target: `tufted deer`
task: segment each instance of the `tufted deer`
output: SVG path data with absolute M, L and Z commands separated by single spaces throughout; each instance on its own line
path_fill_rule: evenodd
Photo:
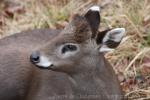
M 122 100 L 122 92 L 119 85 L 117 78 L 111 66 L 105 58 L 104 53 L 112 50 L 118 46 L 124 36 L 125 30 L 124 28 L 118 28 L 107 30 L 102 32 L 98 32 L 99 23 L 100 23 L 99 7 L 95 6 L 94 6 L 84 15 L 79 15 L 77 14 L 73 16 L 71 22 L 62 30 L 60 34 L 47 42 L 38 49 L 32 52 L 30 59 L 33 64 L 42 69 L 50 69 L 50 71 L 60 72 L 65 73 L 66 77 L 68 77 L 69 87 L 70 85 L 71 91 L 72 99 L 79 100 Z M 55 83 L 57 84 L 64 85 L 64 83 Z
M 86 40 L 84 36 L 85 41 L 81 40 L 83 35 L 77 35 L 78 39 L 74 37 L 72 31 L 68 29 L 74 22 L 78 22 L 75 16 L 69 26 L 67 26 L 60 34 L 60 30 L 44 29 L 37 29 L 32 31 L 28 31 L 17 34 L 4 38 L 0 40 L 0 96 L 0 100 L 67 100 L 88 99 L 93 100 L 91 99 L 102 100 L 111 100 L 116 98 L 115 95 L 121 95 L 122 93 L 116 78 L 112 69 L 104 58 L 102 53 L 96 52 L 99 53 L 99 59 L 95 60 L 98 56 L 95 52 L 88 53 L 95 47 L 98 43 L 100 48 L 99 51 L 103 52 L 111 50 L 109 47 L 114 48 L 112 47 L 117 47 L 121 40 L 124 29 L 120 28 L 105 31 L 97 33 L 98 26 L 100 21 L 99 17 L 98 8 L 94 7 L 89 10 L 84 16 L 79 16 L 79 19 L 83 17 L 84 21 L 81 21 L 81 25 L 77 28 L 78 25 L 73 27 L 76 29 L 79 29 L 79 33 L 82 33 L 82 28 L 84 34 L 86 29 L 83 23 L 87 23 L 87 35 L 92 32 L 92 36 L 91 42 L 87 41 L 90 39 L 88 35 Z M 67 54 L 64 58 L 59 60 L 62 63 L 57 63 L 59 70 L 51 71 L 53 70 L 42 70 L 35 67 L 30 63 L 29 59 L 31 52 L 33 52 L 31 57 L 32 62 L 37 64 L 42 68 L 46 68 L 50 67 L 49 64 L 49 59 L 45 57 L 42 63 L 37 61 L 40 55 L 36 52 L 34 52 L 38 48 L 44 46 L 46 47 L 49 41 L 52 41 L 52 43 L 56 43 L 56 40 L 63 35 L 64 43 L 68 41 L 70 46 L 71 41 L 71 48 L 66 45 L 63 51 Z M 87 65 L 88 69 L 84 70 L 86 68 L 79 68 L 81 66 L 87 64 L 87 59 L 90 65 L 90 62 L 94 62 L 100 67 L 95 67 L 98 69 L 96 74 L 93 67 L 90 72 L 88 77 L 87 74 L 88 70 L 90 70 Z M 79 44 L 84 44 L 85 48 L 81 49 L 87 49 L 87 51 L 83 53 L 79 52 Z M 80 56 L 76 54 L 85 55 L 80 57 L 83 63 L 76 63 L 78 56 Z M 73 62 L 77 64 L 75 65 L 80 65 L 78 68 L 72 69 Z M 92 56 L 91 53 L 95 55 L 93 60 L 90 60 Z M 75 39 L 74 43 L 72 38 L 68 38 L 71 36 Z M 100 76 L 96 77 L 94 76 L 100 73 Z M 103 62 L 104 64 L 105 67 L 101 67 Z M 68 36 L 67 33 L 67 29 L 68 33 L 72 33 Z M 65 63 L 69 57 L 68 63 Z M 92 40 L 96 39 L 96 43 Z M 109 45 L 113 42 L 113 46 Z M 78 48 L 74 48 L 74 44 Z M 99 61 L 99 65 L 95 62 Z M 112 84 L 108 84 L 109 80 Z M 54 54 L 55 50 L 54 52 L 48 52 Z M 86 84 L 83 83 L 87 80 Z M 90 43 L 92 43 L 91 45 L 87 45 Z M 86 54 L 89 57 L 85 57 Z M 81 79 L 78 79 L 80 75 Z M 116 99 L 120 100 L 120 97 Z M 116 38 L 116 36 L 119 37 L 121 38 Z M 86 48 L 89 46 L 90 49 Z M 52 50 L 50 45 L 50 50 Z M 91 79 L 93 81 L 91 84 Z M 109 41 L 107 41 L 108 39 L 109 36 Z M 40 59 L 43 59 L 41 56 Z M 77 55 L 76 57 L 73 55 Z M 78 80 L 80 80 L 78 84 Z M 104 92 L 103 94 L 100 92 Z M 75 51 L 78 50 L 78 52 Z M 42 53 L 39 54 L 42 55 Z M 78 71 L 81 70 L 81 72 Z M 97 87 L 97 89 L 94 88 Z

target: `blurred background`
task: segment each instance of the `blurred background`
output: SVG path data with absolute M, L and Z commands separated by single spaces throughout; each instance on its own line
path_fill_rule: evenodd
M 82 13 L 87 11 L 87 9 L 93 5 L 97 5 L 101 7 L 101 19 L 102 17 L 101 24 L 98 30 L 103 30 L 109 28 L 122 27 L 126 27 L 126 35 L 121 44 L 116 50 L 106 55 L 106 57 L 111 63 L 114 67 L 114 69 L 119 80 L 122 88 L 125 93 L 125 96 L 129 98 L 129 100 L 150 100 L 150 42 L 150 0 L 0 0 L 0 38 L 26 30 L 30 30 L 40 28 L 48 28 L 59 29 L 63 28 L 68 22 L 70 16 L 76 13 Z

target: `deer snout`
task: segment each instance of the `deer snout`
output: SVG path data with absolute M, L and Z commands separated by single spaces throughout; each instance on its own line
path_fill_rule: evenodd
M 31 56 L 30 57 L 31 62 L 35 64 L 40 62 L 40 53 L 38 52 L 32 52 Z
M 54 63 L 50 62 L 48 58 L 44 56 L 40 55 L 40 53 L 38 52 L 33 52 L 30 57 L 31 62 L 37 66 L 37 67 L 45 69 L 50 69 L 48 68 L 52 69 L 54 65 L 52 64 Z

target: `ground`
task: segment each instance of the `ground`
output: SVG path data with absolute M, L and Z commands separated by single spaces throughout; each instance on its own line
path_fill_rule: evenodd
M 123 40 L 121 44 L 117 49 L 110 53 L 106 54 L 106 57 L 111 63 L 114 67 L 115 72 L 118 77 L 123 90 L 125 92 L 125 96 L 129 98 L 129 100 L 150 100 L 150 42 L 150 0 L 12 0 L 0 0 L 0 38 L 16 33 L 26 30 L 30 30 L 38 28 L 63 28 L 68 22 L 70 16 L 76 13 L 82 13 L 86 11 L 90 7 L 93 5 L 97 5 L 101 7 L 101 19 L 102 17 L 101 24 L 98 30 L 103 30 L 108 28 L 123 27 L 126 29 L 126 35 Z

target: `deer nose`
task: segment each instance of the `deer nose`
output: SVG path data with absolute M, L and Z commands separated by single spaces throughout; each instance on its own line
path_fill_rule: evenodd
M 32 52 L 31 56 L 30 57 L 31 62 L 35 64 L 40 62 L 40 53 L 38 52 Z

